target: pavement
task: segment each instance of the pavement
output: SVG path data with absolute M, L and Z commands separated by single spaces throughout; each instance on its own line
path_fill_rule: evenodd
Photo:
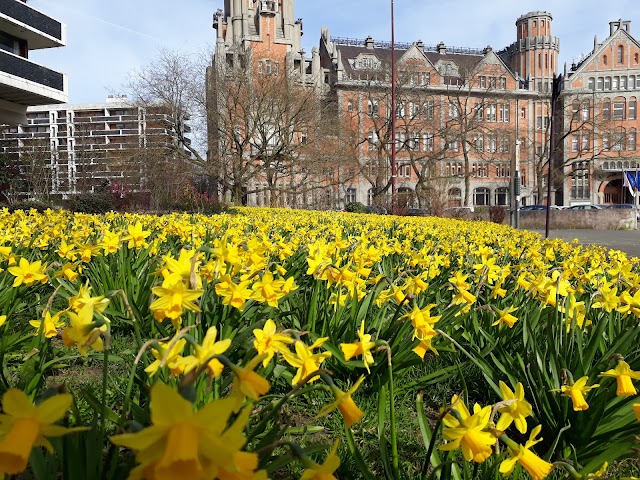
M 620 250 L 626 253 L 630 256 L 640 257 L 640 230 L 598 230 L 577 229 L 573 230 L 551 230 L 548 237 L 553 239 L 558 238 L 566 241 L 570 241 L 577 238 L 581 244 L 588 245 L 595 244 L 604 246 L 610 249 Z M 544 237 L 544 231 L 534 230 L 535 232 L 539 233 Z

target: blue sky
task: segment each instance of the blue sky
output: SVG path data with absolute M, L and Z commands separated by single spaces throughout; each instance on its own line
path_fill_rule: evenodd
M 29 0 L 30 5 L 66 23 L 68 32 L 68 44 L 65 48 L 32 52 L 31 59 L 68 74 L 70 101 L 74 103 L 103 102 L 109 93 L 120 93 L 130 71 L 151 61 L 160 48 L 192 52 L 206 51 L 215 41 L 215 31 L 211 26 L 213 13 L 223 5 L 223 0 Z M 410 42 L 421 39 L 428 45 L 443 41 L 448 45 L 480 48 L 490 45 L 495 49 L 500 49 L 514 42 L 516 17 L 530 11 L 543 10 L 551 12 L 554 20 L 552 33 L 561 39 L 560 61 L 569 63 L 592 50 L 594 34 L 601 41 L 609 35 L 608 22 L 617 19 L 632 20 L 631 33 L 640 37 L 640 0 L 620 0 L 604 3 L 600 0 L 443 0 L 395 0 L 396 41 Z M 321 26 L 327 26 L 332 36 L 362 38 L 371 35 L 376 39 L 390 40 L 390 0 L 295 0 L 295 17 L 303 19 L 304 32 L 303 44 L 308 54 L 318 43 Z

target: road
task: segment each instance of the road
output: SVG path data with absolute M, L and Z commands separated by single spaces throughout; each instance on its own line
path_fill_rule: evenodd
M 574 239 L 578 239 L 580 243 L 587 245 L 592 244 L 596 244 L 604 246 L 611 249 L 621 250 L 631 256 L 640 257 L 640 230 L 598 230 L 576 229 L 574 230 L 550 230 L 549 238 L 559 238 L 563 240 L 570 241 Z M 544 237 L 544 231 L 534 230 L 539 233 Z

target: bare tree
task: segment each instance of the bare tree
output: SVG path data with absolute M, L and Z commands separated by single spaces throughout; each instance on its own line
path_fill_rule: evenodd
M 312 88 L 302 85 L 285 71 L 280 69 L 261 73 L 248 68 L 217 71 L 209 68 L 209 112 L 210 160 L 209 171 L 219 180 L 223 191 L 228 192 L 235 202 L 245 203 L 248 195 L 257 194 L 265 196 L 269 205 L 298 204 L 297 198 L 334 182 L 335 174 L 328 171 L 338 164 L 334 154 L 337 131 L 335 127 L 335 107 L 321 99 Z

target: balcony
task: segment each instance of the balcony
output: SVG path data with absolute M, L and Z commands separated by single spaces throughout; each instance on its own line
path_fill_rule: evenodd
M 29 50 L 64 46 L 66 43 L 66 26 L 60 22 L 44 14 L 25 3 L 18 0 L 0 0 L 0 30 L 20 39 L 28 40 Z
M 44 105 L 56 103 L 65 103 L 68 99 L 65 75 L 8 52 L 0 50 L 0 98 L 6 101 L 21 105 L 29 106 Z

